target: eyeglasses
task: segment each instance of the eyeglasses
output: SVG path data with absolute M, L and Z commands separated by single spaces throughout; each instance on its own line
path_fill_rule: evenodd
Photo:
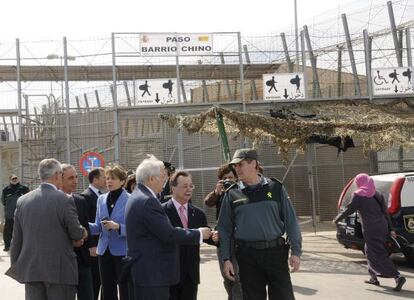
M 18 178 L 17 177 L 13 177 L 13 178 L 10 179 L 12 180 L 17 180 Z
M 196 186 L 195 185 L 191 185 L 187 186 L 189 185 L 185 185 L 183 186 L 177 186 L 178 189 L 191 189 L 191 190 L 195 189 Z

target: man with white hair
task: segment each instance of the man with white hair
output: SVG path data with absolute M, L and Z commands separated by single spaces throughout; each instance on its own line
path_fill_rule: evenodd
M 73 243 L 81 244 L 83 239 L 87 238 L 87 232 L 80 224 L 73 199 L 69 198 L 62 192 L 58 190 L 62 185 L 62 166 L 56 159 L 45 159 L 40 162 L 38 172 L 42 183 L 38 188 L 20 197 L 17 203 L 14 221 L 13 237 L 11 245 L 11 268 L 5 273 L 17 281 L 25 284 L 26 299 L 37 300 L 74 300 L 78 278 L 76 256 L 73 250 Z
M 201 244 L 203 239 L 208 239 L 211 234 L 210 228 L 204 227 L 197 229 L 185 229 L 172 226 L 156 195 L 162 191 L 166 177 L 164 163 L 151 155 L 137 167 L 136 174 L 137 187 L 131 196 L 126 206 L 126 224 L 128 251 L 128 256 L 132 257 L 131 277 L 133 285 L 133 296 L 129 299 L 150 300 L 169 300 L 169 287 L 179 282 L 180 275 L 179 262 L 179 250 L 178 245 L 183 244 L 192 245 Z

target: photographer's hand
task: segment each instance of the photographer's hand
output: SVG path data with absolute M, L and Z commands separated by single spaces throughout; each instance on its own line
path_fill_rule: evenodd
M 223 180 L 219 180 L 216 185 L 215 192 L 215 194 L 220 195 L 222 194 L 224 190 L 224 186 L 223 185 L 224 181 Z

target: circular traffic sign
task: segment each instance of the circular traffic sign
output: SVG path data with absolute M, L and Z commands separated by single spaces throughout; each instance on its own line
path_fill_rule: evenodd
M 87 174 L 92 170 L 99 167 L 104 167 L 104 158 L 100 153 L 94 152 L 85 152 L 81 157 L 79 162 L 80 168 L 80 170 L 85 177 L 89 175 Z

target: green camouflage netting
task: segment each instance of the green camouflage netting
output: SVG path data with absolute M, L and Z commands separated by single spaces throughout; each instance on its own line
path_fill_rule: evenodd
M 277 118 L 267 115 L 227 110 L 220 107 L 213 107 L 205 112 L 199 114 L 186 116 L 160 115 L 161 119 L 167 121 L 170 126 L 177 127 L 179 124 L 190 133 L 218 134 L 215 118 L 216 110 L 222 114 L 227 133 L 245 136 L 251 139 L 255 145 L 265 140 L 274 142 L 285 159 L 289 149 L 294 148 L 304 151 L 308 137 L 315 134 L 330 136 L 338 136 L 342 137 L 349 136 L 362 143 L 365 154 L 370 150 L 378 151 L 397 145 L 414 146 L 414 141 L 411 137 L 414 129 L 414 121 L 407 117 L 407 109 L 392 104 L 384 105 L 376 105 L 364 103 L 352 103 L 348 104 L 323 102 L 318 104 L 298 104 L 292 107 L 283 107 L 277 110 Z

